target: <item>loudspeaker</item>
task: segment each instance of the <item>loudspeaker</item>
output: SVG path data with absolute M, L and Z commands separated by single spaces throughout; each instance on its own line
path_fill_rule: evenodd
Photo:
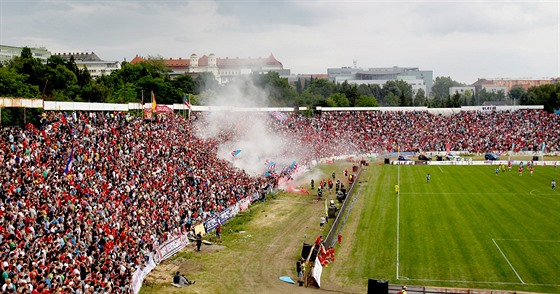
M 388 286 L 388 282 L 387 280 L 383 280 L 369 279 L 368 282 L 368 289 L 367 293 L 370 294 L 388 294 L 389 292 Z
M 312 246 L 311 244 L 303 243 L 302 252 L 302 258 L 307 259 L 309 255 L 310 251 L 311 253 Z

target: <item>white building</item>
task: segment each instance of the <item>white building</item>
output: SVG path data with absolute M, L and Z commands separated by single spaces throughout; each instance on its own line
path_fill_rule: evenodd
M 112 72 L 120 69 L 121 67 L 120 62 L 116 61 L 106 61 L 102 60 L 93 52 L 80 52 L 76 53 L 58 53 L 54 55 L 59 56 L 67 60 L 73 58 L 76 65 L 79 69 L 86 68 L 89 72 L 92 77 L 99 77 L 103 75 L 108 75 Z
M 449 95 L 451 96 L 457 93 L 463 95 L 469 91 L 471 95 L 474 95 L 476 90 L 474 89 L 477 89 L 473 86 L 466 86 L 462 87 L 450 87 L 449 90 Z
M 266 58 L 219 58 L 212 54 L 200 56 L 192 53 L 188 59 L 177 58 L 163 59 L 163 62 L 173 71 L 169 74 L 173 76 L 185 74 L 193 75 L 201 73 L 212 73 L 219 84 L 225 84 L 233 80 L 238 76 L 256 73 L 278 72 L 280 76 L 288 76 L 291 70 L 285 70 L 282 64 L 271 54 Z M 129 62 L 132 64 L 146 61 L 146 59 L 137 55 Z
M 21 52 L 24 47 L 19 47 L 0 45 L 0 63 L 5 63 L 12 59 L 13 57 L 17 57 L 21 56 Z M 33 58 L 39 58 L 43 64 L 47 64 L 47 59 L 51 56 L 51 52 L 50 52 L 45 48 L 30 48 Z
M 429 97 L 433 83 L 433 71 L 429 70 L 420 70 L 416 67 L 400 67 L 376 68 L 369 68 L 367 69 L 357 68 L 355 63 L 353 67 L 331 68 L 327 69 L 328 77 L 330 81 L 337 83 L 341 83 L 345 81 L 349 83 L 358 84 L 375 84 L 382 85 L 388 81 L 392 81 L 401 80 L 406 82 L 411 85 L 415 93 L 420 89 L 424 90 L 426 96 Z

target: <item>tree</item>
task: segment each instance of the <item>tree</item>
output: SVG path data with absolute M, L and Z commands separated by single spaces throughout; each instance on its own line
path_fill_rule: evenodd
M 0 67 L 0 96 L 12 97 L 35 98 L 39 97 L 39 87 L 26 83 L 26 76 L 18 73 L 13 69 L 6 67 Z
M 332 82 L 329 81 L 325 79 L 315 79 L 310 83 L 309 88 L 305 90 L 311 94 L 320 95 L 325 98 L 326 98 L 335 93 L 336 89 L 336 85 Z
M 456 93 L 452 95 L 448 101 L 449 101 L 448 107 L 460 107 L 461 105 L 462 98 L 461 94 L 457 93 Z
M 449 97 L 449 89 L 452 87 L 466 86 L 465 85 L 459 82 L 455 81 L 449 77 L 436 77 L 436 78 L 431 90 L 434 98 L 444 99 L 448 97 Z
M 195 81 L 190 76 L 186 75 L 182 75 L 175 78 L 171 81 L 172 86 L 186 94 L 190 93 L 194 93 L 195 87 Z
M 511 88 L 509 92 L 509 98 L 511 99 L 513 104 L 520 104 L 522 100 L 523 101 L 527 99 L 526 98 L 527 93 L 524 88 L 518 85 L 516 85 Z
M 270 101 L 274 104 L 280 106 L 292 106 L 294 97 L 297 96 L 297 91 L 293 86 L 289 84 L 288 79 L 284 78 L 281 78 L 277 72 L 269 72 L 265 74 L 257 74 L 253 75 L 253 79 L 254 83 L 260 87 L 268 92 L 270 97 Z
M 377 107 L 379 106 L 374 96 L 372 96 L 360 95 L 358 98 L 355 106 L 358 107 Z
M 381 98 L 379 102 L 383 106 L 398 106 L 401 94 L 401 90 L 398 85 L 396 81 L 391 80 L 386 82 L 383 86 L 381 90 Z M 397 100 L 397 104 L 395 105 L 393 101 L 388 101 L 388 98 L 394 99 L 395 97 Z M 392 94 L 391 98 L 388 94 Z
M 555 84 L 547 84 L 539 86 L 529 88 L 527 92 L 527 100 L 522 104 L 529 105 L 544 105 L 546 111 L 552 112 L 556 109 L 560 108 L 560 82 Z
M 213 74 L 208 72 L 204 72 L 206 73 L 201 73 L 196 77 L 195 82 L 195 94 L 200 94 L 205 91 L 208 90 L 213 90 L 217 89 L 219 85 L 215 78 Z
M 357 93 L 358 95 L 362 95 L 366 96 L 373 95 L 371 88 L 366 84 L 361 84 L 357 86 Z
M 21 52 L 20 57 L 24 59 L 31 59 L 33 58 L 31 49 L 27 47 L 23 47 Z
M 397 79 L 396 84 L 400 91 L 400 106 L 408 106 L 412 105 L 413 90 L 411 85 L 408 83 L 402 80 L 398 80 Z
M 328 97 L 327 101 L 327 105 L 329 103 L 329 99 L 333 99 L 331 100 L 335 103 L 334 107 L 348 107 L 350 106 L 350 102 L 348 98 L 342 93 L 335 93 Z
M 392 92 L 389 92 L 385 98 L 385 101 L 387 106 L 398 107 L 399 105 L 399 96 L 398 96 Z
M 418 89 L 414 97 L 413 106 L 426 106 L 426 100 L 425 91 L 422 89 Z

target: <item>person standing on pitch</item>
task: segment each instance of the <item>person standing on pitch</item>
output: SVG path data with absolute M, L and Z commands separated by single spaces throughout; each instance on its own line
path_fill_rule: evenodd
M 552 188 L 552 190 L 556 190 L 556 184 L 555 180 L 552 180 L 551 184 Z
M 426 177 L 427 183 L 429 183 L 431 178 L 430 173 L 428 173 Z

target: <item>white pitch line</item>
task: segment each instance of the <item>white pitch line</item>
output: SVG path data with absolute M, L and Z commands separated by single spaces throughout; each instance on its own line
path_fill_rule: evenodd
M 444 173 L 440 166 L 438 165 L 439 170 L 443 173 Z
M 465 192 L 447 193 L 429 192 L 425 193 L 413 192 L 406 192 L 400 194 L 419 195 L 518 195 L 522 196 L 525 194 L 512 192 L 510 193 L 479 193 Z
M 397 194 L 397 209 L 396 240 L 396 278 L 398 281 L 399 277 L 399 249 L 400 229 L 400 165 L 398 165 L 398 167 L 397 184 L 399 188 Z
M 518 282 L 499 282 L 483 281 L 461 280 L 456 280 L 434 279 L 422 279 L 408 278 L 405 280 L 416 281 L 437 282 L 461 283 L 485 284 L 514 285 L 518 285 L 539 286 L 556 287 L 560 286 L 560 285 L 556 284 L 542 284 L 528 283 L 522 284 Z M 402 279 L 400 280 L 404 280 L 406 279 Z
M 494 238 L 491 240 L 493 241 L 495 245 L 498 249 L 507 262 L 511 268 L 522 284 L 526 284 L 525 283 L 521 278 L 520 276 L 515 269 L 506 256 L 498 245 Z
M 521 239 L 499 239 L 497 238 L 493 240 L 497 240 L 509 241 L 526 242 L 545 242 L 560 243 L 560 240 L 539 240 Z

